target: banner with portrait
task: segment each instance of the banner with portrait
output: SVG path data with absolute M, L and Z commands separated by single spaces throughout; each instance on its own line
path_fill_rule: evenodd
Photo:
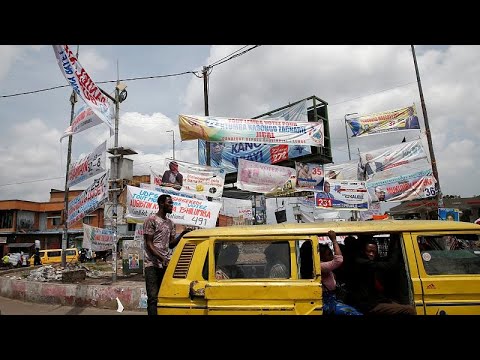
M 179 128 L 182 141 L 199 139 L 216 142 L 230 142 L 241 143 L 250 142 L 268 144 L 303 145 L 307 145 L 320 147 L 324 145 L 324 132 L 323 121 L 317 122 L 305 122 L 263 119 L 224 118 L 219 117 L 192 115 L 179 115 Z
M 115 244 L 115 240 L 114 231 L 109 229 L 105 229 L 91 226 L 83 223 L 83 240 L 82 244 L 83 248 L 90 249 L 93 251 L 103 251 L 113 249 Z
M 315 206 L 319 208 L 342 210 L 368 210 L 369 201 L 366 182 L 362 181 L 352 181 L 346 180 L 342 181 L 336 180 L 329 180 L 324 182 L 323 192 L 315 192 Z
M 123 240 L 122 245 L 122 269 L 124 274 L 137 273 L 142 273 L 144 265 L 144 241 L 142 236 L 141 240 L 136 239 L 132 240 Z M 144 226 L 140 224 L 136 224 L 137 227 Z
M 242 190 L 260 193 L 268 194 L 271 196 L 280 196 L 285 193 L 295 193 L 296 173 L 295 169 L 280 166 L 263 164 L 251 161 L 240 159 L 237 177 L 237 187 Z
M 167 214 L 167 217 L 177 224 L 189 225 L 204 228 L 212 228 L 216 226 L 216 222 L 222 204 L 219 202 L 208 201 L 191 198 L 187 198 L 168 194 L 173 199 L 173 210 L 171 214 Z M 158 198 L 164 192 L 143 189 L 127 185 L 127 207 L 125 217 L 129 223 L 143 223 L 149 215 L 158 212 Z
M 322 187 L 324 175 L 323 165 L 321 164 L 309 163 L 295 162 L 295 165 L 297 180 L 296 186 L 297 190 L 311 190 L 313 189 L 321 191 L 323 187 Z
M 361 116 L 356 118 L 346 119 L 346 121 L 350 128 L 354 137 L 358 137 L 392 132 L 404 130 L 420 129 L 419 121 L 414 103 L 412 106 L 410 106 L 398 109 L 375 113 L 368 115 Z
M 112 108 L 107 97 L 94 82 L 67 45 L 52 45 L 59 66 L 64 76 L 75 92 L 110 129 L 114 131 L 113 116 Z
M 172 187 L 180 192 L 194 195 L 207 196 L 217 198 L 221 198 L 223 193 L 223 189 L 225 178 L 225 173 L 224 169 L 194 164 L 166 158 L 165 162 L 163 175 L 160 178 L 159 174 L 151 168 L 151 183 L 163 187 Z
M 358 165 L 359 171 L 364 180 L 376 180 L 385 179 L 410 174 L 416 170 L 425 170 L 432 169 L 421 141 L 420 139 L 375 150 L 360 153 L 360 159 Z
M 324 165 L 324 175 L 325 179 L 338 180 L 363 180 L 362 175 L 360 170 L 359 172 L 359 162 L 356 160 L 338 164 L 328 164 Z
M 405 201 L 426 198 L 436 196 L 436 180 L 432 175 L 432 169 L 427 169 L 408 174 L 376 181 L 371 180 L 367 182 L 367 186 L 372 202 L 379 201 Z
M 458 209 L 450 208 L 438 208 L 438 218 L 439 220 L 452 221 L 460 221 L 460 213 Z

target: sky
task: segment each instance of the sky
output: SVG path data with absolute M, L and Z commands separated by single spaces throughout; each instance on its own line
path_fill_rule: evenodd
M 243 55 L 214 67 L 209 79 L 209 111 L 211 116 L 250 118 L 315 94 L 328 103 L 333 159 L 336 164 L 348 161 L 344 116 L 348 113 L 368 114 L 405 107 L 415 103 L 422 131 L 414 130 L 350 139 L 352 160 L 358 153 L 400 143 L 405 135 L 407 141 L 419 138 L 425 129 L 414 64 L 410 45 L 327 45 L 263 45 Z M 4 96 L 67 84 L 57 64 L 52 46 L 0 45 L 0 52 L 0 184 L 0 200 L 16 199 L 32 201 L 48 201 L 50 189 L 64 189 L 68 138 L 58 141 L 70 122 L 70 87 L 18 96 Z M 480 167 L 474 166 L 480 140 L 480 131 L 477 124 L 477 107 L 480 96 L 480 46 L 465 45 L 439 46 L 415 45 L 417 60 L 441 186 L 444 195 L 458 195 L 466 197 L 480 195 Z M 189 75 L 132 81 L 126 81 L 128 97 L 120 106 L 119 146 L 131 148 L 139 153 L 129 157 L 134 160 L 134 175 L 150 174 L 150 167 L 163 171 L 164 160 L 172 156 L 172 129 L 175 133 L 175 157 L 180 160 L 197 163 L 197 141 L 179 141 L 178 114 L 204 115 L 203 79 Z M 245 45 L 129 45 L 115 45 L 101 46 L 79 45 L 79 61 L 95 82 L 117 80 L 117 63 L 120 78 L 144 77 L 196 71 L 232 53 Z M 109 138 L 108 127 L 102 124 L 73 136 L 72 149 L 72 162 L 83 156 L 107 139 L 107 147 L 113 147 L 113 137 Z M 276 200 L 272 199 L 267 204 L 269 222 L 275 221 Z M 114 93 L 114 83 L 101 84 L 105 92 Z M 85 189 L 90 183 L 86 181 L 72 189 Z M 70 44 L 72 51 L 77 50 L 77 44 Z

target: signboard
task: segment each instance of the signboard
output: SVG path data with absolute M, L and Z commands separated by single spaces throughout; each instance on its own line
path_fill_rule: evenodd
M 439 220 L 452 221 L 459 221 L 459 219 L 460 213 L 458 209 L 450 208 L 438 208 L 438 216 Z

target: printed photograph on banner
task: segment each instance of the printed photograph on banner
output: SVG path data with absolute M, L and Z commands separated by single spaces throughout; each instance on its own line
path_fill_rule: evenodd
M 428 160 L 427 155 L 420 139 L 383 148 L 360 153 L 360 159 L 358 165 L 359 172 L 361 177 L 366 180 L 374 180 L 387 179 L 398 176 L 410 174 L 415 171 L 432 169 Z
M 349 181 L 325 180 L 323 190 L 322 192 L 315 192 L 315 203 L 316 207 L 341 210 L 367 210 L 369 202 L 366 182 L 362 181 Z
M 110 129 L 114 129 L 112 108 L 109 101 L 108 97 L 101 92 L 100 88 L 96 85 L 68 46 L 69 45 L 52 45 L 59 67 L 68 83 L 72 87 L 75 92 L 92 110 Z
M 165 165 L 163 174 L 160 180 L 159 174 L 155 170 L 151 169 L 152 175 L 151 181 L 155 184 L 159 184 L 159 186 L 172 188 L 181 192 L 201 196 L 207 196 L 216 198 L 220 198 L 223 193 L 223 189 L 225 178 L 225 171 L 221 168 L 217 168 L 199 165 L 166 158 Z
M 143 236 L 141 240 L 123 240 L 122 245 L 122 270 L 124 274 L 137 273 L 143 272 L 144 250 L 144 243 Z M 138 226 L 141 224 L 137 224 L 137 228 Z
M 410 106 L 398 109 L 381 112 L 349 119 L 346 120 L 352 132 L 353 137 L 358 137 L 392 132 L 406 130 L 420 130 L 420 125 L 415 106 L 414 104 Z
M 391 201 L 402 201 L 420 199 L 436 196 L 436 181 L 432 174 L 432 169 L 428 169 L 422 171 L 378 181 L 368 181 L 367 186 L 372 202 Z
M 84 181 L 106 170 L 106 140 L 85 157 L 81 158 L 76 162 L 72 165 L 68 173 L 68 187 L 71 187 Z
M 211 228 L 216 226 L 216 223 L 222 203 L 219 201 L 208 201 L 167 194 L 171 196 L 173 203 L 173 209 L 172 213 L 166 216 L 176 224 L 180 224 L 205 228 Z M 158 212 L 158 206 L 157 199 L 163 193 L 160 191 L 149 190 L 127 185 L 127 207 L 125 217 L 128 223 L 143 223 L 148 215 Z
M 277 192 L 279 189 L 292 190 L 289 192 L 294 192 L 294 190 L 296 179 L 296 173 L 295 169 L 280 166 L 263 164 L 251 161 L 240 159 L 237 177 L 237 187 L 243 190 L 261 193 Z M 291 189 L 287 188 L 291 185 Z
M 318 190 L 322 190 L 322 185 L 324 176 L 323 165 L 320 164 L 310 163 L 295 162 L 295 166 L 297 179 L 296 188 L 299 190 L 314 189 Z
M 460 213 L 458 209 L 450 208 L 438 208 L 438 216 L 439 220 L 450 221 L 461 221 L 459 220 L 460 216 Z
M 208 116 L 190 115 L 179 115 L 179 128 L 182 141 L 187 140 L 194 140 L 198 139 L 215 142 L 233 142 L 240 143 L 249 142 L 269 144 L 307 145 L 320 147 L 324 145 L 324 135 L 323 122 L 305 122 L 262 119 L 225 118 Z

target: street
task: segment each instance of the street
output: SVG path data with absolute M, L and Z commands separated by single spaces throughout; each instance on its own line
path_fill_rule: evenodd
M 0 314 L 3 315 L 147 315 L 147 311 L 124 311 L 120 313 L 115 310 L 109 309 L 103 309 L 91 307 L 79 307 L 63 306 L 55 304 L 43 304 L 27 302 L 1 297 L 0 298 Z

